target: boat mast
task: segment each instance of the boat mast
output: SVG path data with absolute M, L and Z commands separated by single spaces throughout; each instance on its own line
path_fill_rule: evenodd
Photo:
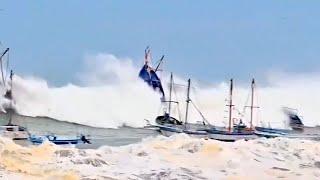
M 0 59 L 2 59 L 2 58 L 9 50 L 9 48 L 8 48 L 1 54 Z
M 3 64 L 2 59 L 5 55 L 8 51 L 9 53 L 9 48 L 8 48 L 0 55 L 0 59 L 1 63 L 0 61 L 1 65 L 1 70 L 2 80 L 4 84 L 3 84 L 5 87 L 5 82 L 3 68 Z
M 173 81 L 173 75 L 171 71 L 170 82 L 170 86 L 169 99 L 169 103 L 168 112 L 170 116 L 171 110 L 171 105 L 172 99 L 172 95 Z
M 186 108 L 185 123 L 185 127 L 187 125 L 188 117 L 189 104 L 191 100 L 190 99 L 190 87 L 191 81 L 192 80 L 188 79 L 188 84 L 187 93 Z
M 164 57 L 164 54 L 159 61 L 159 62 L 155 70 L 156 73 L 159 69 L 159 68 L 163 61 Z
M 12 125 L 12 121 L 13 109 L 13 93 L 12 95 L 13 87 L 13 72 L 11 69 L 10 76 L 10 87 L 11 85 L 9 92 L 10 90 L 10 98 L 11 96 L 10 103 L 9 118 L 9 120 L 8 125 Z
M 231 131 L 232 122 L 231 124 L 232 121 L 232 108 L 234 105 L 232 103 L 233 86 L 233 79 L 231 79 L 230 82 L 230 88 L 229 101 L 229 105 L 226 106 L 229 106 L 229 125 L 228 129 L 230 133 Z
M 254 103 L 254 95 L 255 81 L 253 77 L 251 85 L 251 105 L 250 110 L 251 108 L 250 119 L 250 130 L 254 129 L 253 128 L 253 111 L 254 105 L 253 107 Z

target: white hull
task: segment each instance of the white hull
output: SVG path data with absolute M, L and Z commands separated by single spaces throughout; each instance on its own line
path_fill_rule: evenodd
M 182 133 L 187 134 L 192 137 L 201 138 L 208 138 L 208 136 L 207 132 L 203 131 L 191 130 L 185 130 L 184 127 L 178 127 L 180 126 L 176 127 L 170 127 L 160 126 L 160 133 L 163 135 L 168 137 L 173 135 L 176 134 Z
M 160 133 L 163 135 L 168 137 L 178 133 L 179 132 L 173 132 L 164 130 L 160 130 Z
M 22 129 L 18 126 L 11 126 L 7 125 L 9 126 L 0 126 L 0 136 L 8 138 L 14 140 L 25 140 L 29 138 L 29 133 L 25 130 L 20 130 Z
M 223 141 L 229 141 L 246 140 L 250 140 L 258 138 L 258 136 L 254 135 L 232 135 L 224 134 L 220 134 L 216 133 L 218 134 L 209 134 L 209 138 L 212 139 Z

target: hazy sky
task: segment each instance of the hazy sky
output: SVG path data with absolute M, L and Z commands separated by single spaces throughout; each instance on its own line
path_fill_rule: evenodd
M 110 53 L 120 57 L 131 57 L 139 66 L 142 60 L 144 48 L 149 44 L 152 48 L 155 59 L 166 54 L 166 66 L 168 71 L 173 71 L 184 76 L 188 76 L 208 82 L 216 82 L 232 77 L 241 80 L 246 80 L 254 76 L 262 79 L 267 72 L 274 71 L 282 71 L 295 73 L 314 72 L 320 70 L 320 1 L 296 1 L 292 0 L 244 1 L 223 0 L 191 1 L 166 0 L 156 1 L 145 0 L 125 1 L 120 0 L 112 1 L 103 0 L 87 1 L 82 0 L 35 1 L 0 0 L 0 40 L 3 45 L 11 48 L 10 58 L 14 69 L 20 74 L 38 76 L 46 79 L 52 84 L 61 85 L 71 81 L 75 81 L 75 74 L 83 69 L 84 56 L 88 54 L 93 55 L 97 53 Z

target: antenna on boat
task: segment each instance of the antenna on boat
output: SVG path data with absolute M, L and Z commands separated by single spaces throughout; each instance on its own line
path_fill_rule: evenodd
M 188 79 L 188 84 L 187 93 L 186 108 L 185 123 L 185 127 L 186 127 L 188 119 L 188 116 L 189 104 L 191 100 L 190 99 L 190 89 L 191 81 L 192 80 Z
M 229 125 L 228 129 L 230 133 L 231 130 L 232 115 L 232 108 L 234 105 L 232 103 L 233 87 L 233 79 L 230 79 L 230 89 L 229 100 L 229 104 L 227 105 L 229 108 Z
M 149 63 L 149 61 L 151 50 L 149 46 L 147 46 L 145 50 L 145 65 L 148 65 Z
M 160 59 L 158 64 L 155 70 L 156 73 L 159 69 L 159 68 L 163 61 L 164 57 L 164 54 Z

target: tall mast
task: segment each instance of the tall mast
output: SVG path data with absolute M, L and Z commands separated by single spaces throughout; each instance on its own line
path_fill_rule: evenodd
M 170 85 L 169 100 L 169 105 L 168 112 L 170 116 L 171 110 L 171 105 L 172 99 L 172 95 L 173 81 L 173 75 L 171 71 L 170 81 Z
M 4 57 L 7 52 L 9 52 L 9 48 L 8 48 L 0 55 L 0 59 L 1 63 L 0 61 L 1 65 L 0 63 L 1 67 L 1 70 L 2 80 L 4 84 L 3 84 L 5 87 L 5 78 L 4 80 L 5 76 L 4 78 L 3 65 L 2 58 Z
M 232 121 L 232 108 L 233 106 L 232 101 L 233 87 L 233 79 L 231 79 L 230 82 L 230 88 L 229 101 L 229 105 L 226 106 L 229 106 L 229 125 L 228 129 L 230 133 L 231 131 L 232 122 L 231 124 Z
M 250 110 L 251 108 L 250 119 L 250 130 L 254 129 L 253 128 L 253 111 L 254 105 L 253 107 L 254 103 L 254 95 L 255 81 L 253 77 L 251 85 L 251 105 Z
M 13 109 L 13 93 L 12 95 L 13 87 L 13 72 L 11 69 L 10 76 L 10 87 L 11 85 L 9 92 L 10 90 L 10 97 L 11 95 L 10 103 L 9 118 L 9 120 L 8 125 L 12 125 L 12 121 Z
M 190 99 L 190 87 L 191 81 L 192 80 L 188 79 L 188 84 L 187 93 L 186 108 L 185 123 L 185 127 L 187 125 L 188 117 L 189 104 L 191 100 Z

